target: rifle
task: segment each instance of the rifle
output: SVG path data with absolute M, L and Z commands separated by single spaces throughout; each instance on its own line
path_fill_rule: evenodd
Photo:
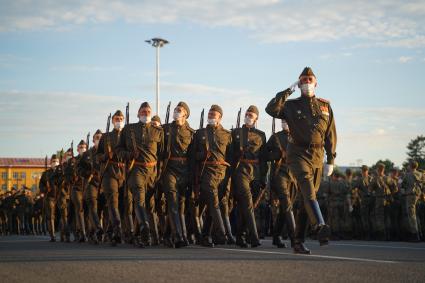
M 165 123 L 166 124 L 170 123 L 169 122 L 170 111 L 171 105 L 171 100 L 167 106 L 166 114 Z
M 130 124 L 129 123 L 129 103 L 127 103 L 126 108 L 125 124 L 126 125 Z
M 107 124 L 105 133 L 106 137 L 106 140 L 105 140 L 107 147 L 108 158 L 109 157 L 104 166 L 102 172 L 100 179 L 100 184 L 102 184 L 103 178 L 107 168 L 109 164 L 110 159 L 110 151 L 109 136 L 108 134 L 110 129 L 111 117 L 111 112 L 107 118 Z
M 74 158 L 74 145 L 73 147 L 74 142 L 72 139 L 71 146 L 71 157 Z
M 203 163 L 201 171 L 198 163 L 195 167 L 195 171 L 194 190 L 195 200 L 197 203 L 198 197 L 199 199 L 200 187 L 200 182 L 201 176 L 203 172 L 205 164 L 205 162 Z M 201 113 L 200 119 L 200 123 L 198 131 L 204 128 L 204 112 L 205 114 L 204 108 Z M 207 156 L 206 158 L 208 158 L 208 153 Z
M 90 132 L 88 132 L 86 139 L 87 146 L 87 150 L 89 150 L 90 138 Z
M 256 199 L 255 200 L 253 207 L 254 209 L 255 210 L 258 206 L 260 202 L 263 198 L 265 194 L 266 190 L 266 188 L 260 187 L 260 192 Z
M 171 144 L 171 127 L 169 124 L 170 111 L 171 105 L 171 100 L 167 106 L 165 122 L 166 128 L 167 130 L 166 134 L 167 138 L 167 142 L 166 149 L 167 157 L 164 161 L 162 165 L 161 171 L 158 175 L 157 182 L 161 177 L 162 175 L 165 171 L 168 164 L 168 162 L 171 156 L 171 148 L 170 150 Z
M 276 133 L 275 132 L 275 128 L 276 124 L 275 118 L 273 116 L 272 123 L 272 134 Z

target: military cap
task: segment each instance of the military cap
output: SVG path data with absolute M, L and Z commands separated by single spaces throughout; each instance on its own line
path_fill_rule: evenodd
M 219 105 L 213 104 L 210 109 L 209 111 L 215 111 L 220 113 L 221 115 L 222 116 L 223 116 L 223 112 L 221 107 Z
M 381 163 L 377 163 L 376 167 L 377 165 L 377 169 L 381 169 L 379 170 L 385 169 L 385 164 L 384 164 L 380 162 Z
M 158 115 L 154 115 L 151 120 L 151 121 L 155 121 L 160 123 L 161 125 L 161 121 L 159 116 Z
M 102 134 L 102 131 L 99 129 L 98 128 L 94 134 L 95 135 Z
M 113 114 L 113 116 L 111 117 L 120 116 L 124 117 L 124 113 L 123 115 L 122 111 L 118 110 Z
M 257 107 L 254 105 L 252 105 L 248 107 L 247 112 L 251 112 L 254 113 L 258 116 L 259 116 L 259 112 Z
M 419 164 L 418 163 L 417 161 L 413 160 L 412 160 L 408 163 L 410 163 L 410 167 L 413 169 L 417 169 Z
M 361 168 L 362 171 L 368 171 L 369 169 L 367 165 L 363 165 Z
M 187 117 L 185 118 L 189 118 L 190 114 L 190 110 L 188 106 L 185 102 L 180 101 L 177 105 L 178 106 L 184 108 L 187 113 Z
M 78 146 L 83 145 L 87 145 L 87 143 L 83 140 L 81 140 L 78 145 Z
M 302 76 L 312 76 L 316 77 L 311 68 L 309 67 L 305 67 L 301 74 L 300 73 L 299 79 Z
M 142 108 L 151 108 L 150 104 L 148 102 L 144 102 L 140 105 L 139 110 Z
M 55 159 L 59 159 L 58 158 L 56 154 L 52 154 L 51 159 L 51 160 Z

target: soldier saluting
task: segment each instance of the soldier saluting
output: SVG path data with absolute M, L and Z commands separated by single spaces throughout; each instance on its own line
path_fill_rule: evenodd
M 330 230 L 329 226 L 325 224 L 316 196 L 323 170 L 325 175 L 330 176 L 333 170 L 333 165 L 336 155 L 335 151 L 337 138 L 335 124 L 332 110 L 329 102 L 315 96 L 315 89 L 317 85 L 316 77 L 311 68 L 306 67 L 299 76 L 299 81 L 291 87 L 277 94 L 269 103 L 266 108 L 266 112 L 273 117 L 286 120 L 288 124 L 290 133 L 287 151 L 287 163 L 290 170 L 296 179 L 302 194 L 304 207 L 301 211 L 300 217 L 305 218 L 307 215 L 312 225 L 317 232 L 318 239 L 320 244 L 324 245 L 328 244 Z M 297 224 L 297 229 L 296 238 L 294 241 L 294 252 L 299 253 L 311 253 L 304 245 L 300 236 L 304 228 Z M 294 91 L 295 85 L 299 86 L 302 95 L 298 98 L 289 100 L 288 98 Z M 326 151 L 327 161 L 323 168 L 324 150 Z M 301 212 L 304 210 L 307 214 Z M 305 222 L 300 219 L 300 222 Z

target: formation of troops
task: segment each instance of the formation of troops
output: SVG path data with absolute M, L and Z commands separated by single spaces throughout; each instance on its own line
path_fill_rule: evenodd
M 333 114 L 329 101 L 315 96 L 316 78 L 311 68 L 306 67 L 295 84 L 275 96 L 267 105 L 266 112 L 281 123 L 281 130 L 273 133 L 269 139 L 256 125 L 260 112 L 254 104 L 246 109 L 242 126 L 239 111 L 236 127 L 231 130 L 224 129 L 222 125 L 223 109 L 217 105 L 212 105 L 207 114 L 207 122 L 205 127 L 203 110 L 198 130 L 192 129 L 187 121 L 191 113 L 188 104 L 180 101 L 171 114 L 169 105 L 164 125 L 152 112 L 151 106 L 146 102 L 142 103 L 138 111 L 139 122 L 130 124 L 128 104 L 125 115 L 119 110 L 109 116 L 106 131 L 97 130 L 92 138 L 93 146 L 89 147 L 89 138 L 78 143 L 76 157 L 72 146 L 68 150 L 51 156 L 50 165 L 42 175 L 39 185 L 40 191 L 35 197 L 29 189 L 9 191 L 0 197 L 0 229 L 2 234 L 50 234 L 50 241 L 72 242 L 109 243 L 114 246 L 128 242 L 139 247 L 158 245 L 179 248 L 194 244 L 210 247 L 223 244 L 254 248 L 260 246 L 262 238 L 271 234 L 275 247 L 286 248 L 285 239 L 289 239 L 295 253 L 309 254 L 310 251 L 304 243 L 307 236 L 317 239 L 321 245 L 327 245 L 330 239 L 362 239 L 418 241 L 425 238 L 425 177 L 417 168 L 417 163 L 412 162 L 407 172 L 385 172 L 384 164 L 378 164 L 376 172 L 369 173 L 367 166 L 362 166 L 360 175 L 347 169 L 345 175 L 333 171 L 337 138 Z M 301 91 L 301 97 L 289 99 L 297 85 Z M 61 239 L 55 239 L 58 231 Z

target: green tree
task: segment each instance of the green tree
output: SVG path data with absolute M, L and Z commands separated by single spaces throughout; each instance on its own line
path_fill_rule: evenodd
M 425 136 L 421 135 L 415 138 L 416 139 L 411 140 L 407 146 L 408 151 L 407 152 L 407 156 L 408 156 L 407 160 L 404 165 L 405 166 L 412 160 L 417 161 L 420 169 L 425 169 Z

